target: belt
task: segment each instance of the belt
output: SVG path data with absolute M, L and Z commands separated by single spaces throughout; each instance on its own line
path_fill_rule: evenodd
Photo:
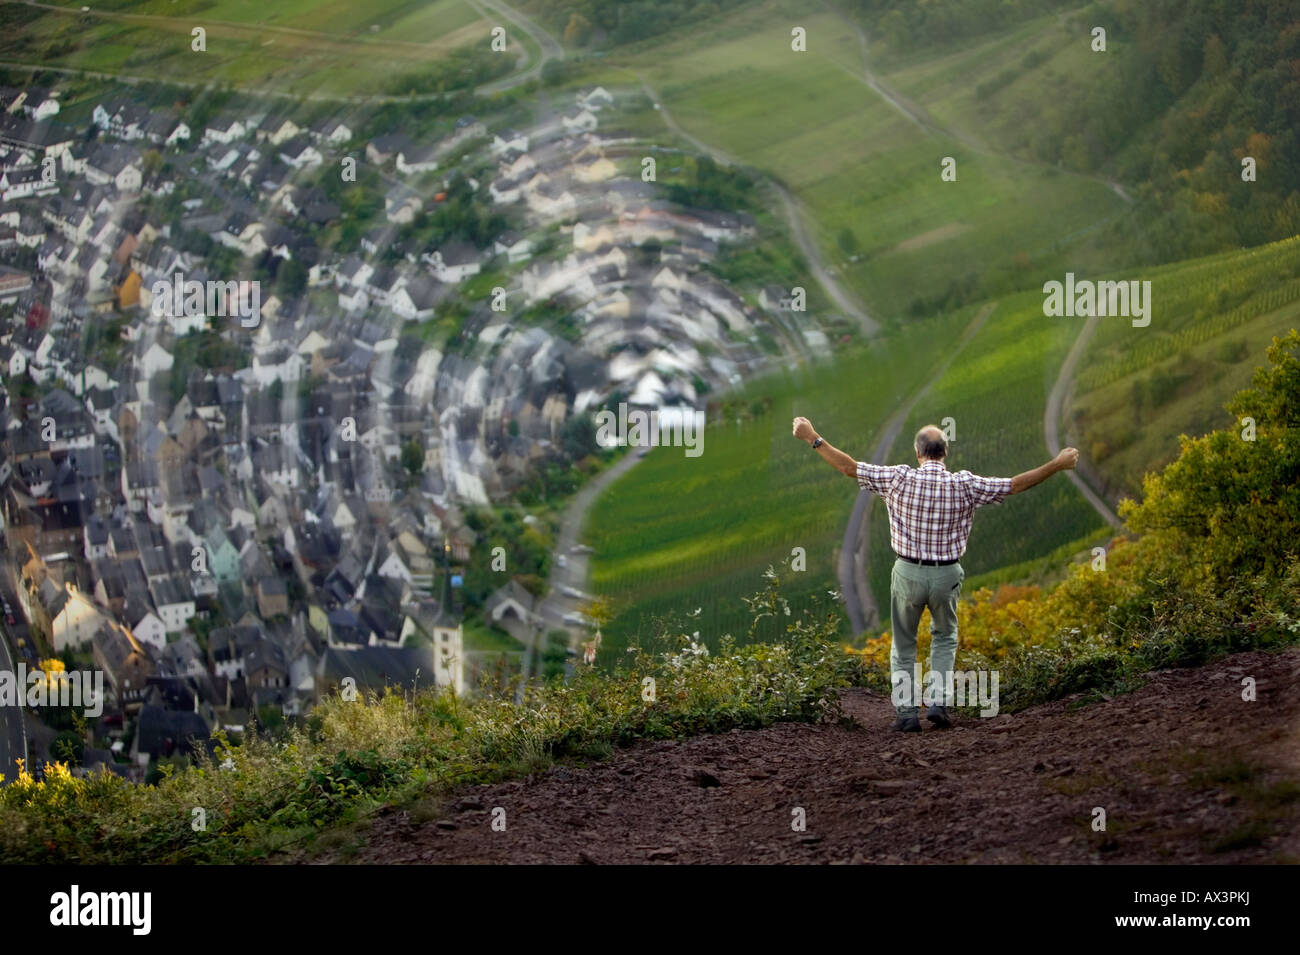
M 916 559 L 902 555 L 896 555 L 903 560 L 915 564 L 929 566 L 944 566 L 957 563 L 959 559 L 947 560 L 942 560 Z

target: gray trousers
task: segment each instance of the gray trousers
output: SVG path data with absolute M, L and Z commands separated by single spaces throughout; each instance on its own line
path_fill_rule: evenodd
M 917 716 L 925 684 L 916 681 L 917 630 L 924 608 L 930 608 L 932 638 L 928 670 L 941 676 L 945 689 L 950 689 L 958 641 L 957 608 L 965 573 L 960 563 L 940 566 L 916 565 L 900 558 L 895 561 L 891 577 L 891 614 L 892 618 L 891 673 L 897 716 Z M 951 699 L 945 697 L 944 703 L 951 705 Z

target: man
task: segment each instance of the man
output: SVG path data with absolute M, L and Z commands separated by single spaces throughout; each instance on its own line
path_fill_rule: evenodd
M 943 679 L 944 704 L 927 705 L 927 719 L 940 729 L 952 726 L 949 695 L 957 645 L 957 607 L 965 574 L 959 560 L 965 551 L 975 509 L 1037 485 L 1058 471 L 1075 468 L 1079 451 L 1067 447 L 1049 463 L 1011 478 L 983 478 L 966 471 L 950 473 L 946 468 L 947 443 L 942 431 L 932 424 L 920 429 L 913 442 L 919 466 L 881 466 L 858 461 L 824 441 L 806 417 L 794 418 L 793 435 L 811 445 L 825 461 L 849 477 L 856 477 L 860 486 L 884 498 L 890 516 L 891 545 L 897 557 L 891 575 L 891 671 L 896 690 L 896 731 L 920 732 L 918 688 L 914 678 L 917 630 L 922 610 L 928 606 L 932 617 L 930 671 Z

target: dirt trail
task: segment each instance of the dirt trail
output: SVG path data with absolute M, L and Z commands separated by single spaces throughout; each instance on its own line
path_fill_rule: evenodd
M 1063 409 L 1068 402 L 1076 371 L 1088 344 L 1099 323 L 1098 316 L 1091 316 L 1077 336 L 1067 356 L 1053 385 L 1045 408 L 1044 423 L 1045 438 L 1049 453 L 1054 456 L 1060 453 L 1062 445 L 1059 427 Z M 1118 529 L 1121 522 L 1113 510 L 1085 481 L 1076 469 L 1064 472 L 1069 480 L 1075 485 L 1104 520 L 1113 528 Z
M 1202 668 L 1156 672 L 1134 693 L 1071 709 L 1069 699 L 990 719 L 964 718 L 952 730 L 903 735 L 891 732 L 888 697 L 862 690 L 845 691 L 845 707 L 862 726 L 788 724 L 693 739 L 642 744 L 586 768 L 558 767 L 532 779 L 463 789 L 419 823 L 405 810 L 383 814 L 360 831 L 357 852 L 333 851 L 317 861 L 381 863 L 1121 863 L 1243 863 L 1300 861 L 1300 729 L 1300 702 L 1291 690 L 1300 676 L 1300 647 L 1280 653 L 1244 652 Z M 1259 702 L 1241 702 L 1241 679 L 1256 678 Z M 493 832 L 490 823 L 494 806 L 506 810 L 506 832 Z M 1094 806 L 1106 809 L 1107 832 L 1091 830 Z M 806 811 L 806 832 L 792 831 L 793 808 Z

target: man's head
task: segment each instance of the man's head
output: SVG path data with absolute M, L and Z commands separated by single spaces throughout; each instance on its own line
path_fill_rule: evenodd
M 923 463 L 928 460 L 935 461 L 942 461 L 947 455 L 947 442 L 941 429 L 933 425 L 927 425 L 918 431 L 914 440 L 914 449 L 918 459 L 918 463 Z

